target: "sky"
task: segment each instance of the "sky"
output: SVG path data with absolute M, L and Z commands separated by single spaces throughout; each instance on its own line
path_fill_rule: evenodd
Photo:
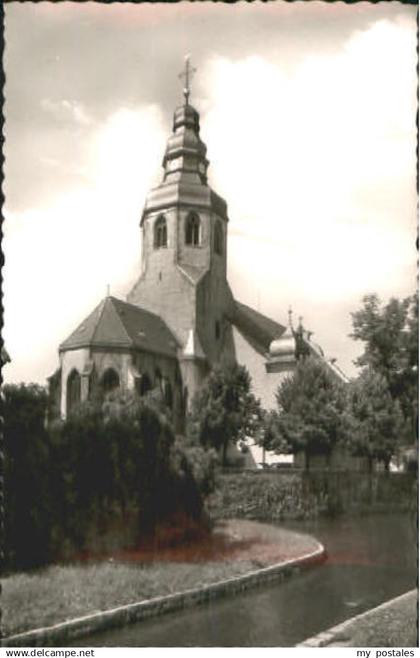
M 191 102 L 201 114 L 201 135 L 208 148 L 210 185 L 227 200 L 229 213 L 228 278 L 235 297 L 285 325 L 290 305 L 297 323 L 299 315 L 328 357 L 334 357 L 349 376 L 358 374 L 353 363 L 363 346 L 351 340 L 351 313 L 360 308 L 362 296 L 376 291 L 384 301 L 413 294 L 416 289 L 416 84 L 416 7 L 395 2 L 364 3 L 282 2 L 267 3 L 81 3 L 10 3 L 5 5 L 5 176 L 3 302 L 5 307 L 3 337 L 12 360 L 3 371 L 5 382 L 43 382 L 58 366 L 58 346 L 110 290 L 113 295 L 124 299 L 140 272 L 141 240 L 139 222 L 146 193 L 161 180 L 161 162 L 175 107 L 182 102 L 182 84 L 178 77 L 188 53 L 197 70 L 192 85 Z

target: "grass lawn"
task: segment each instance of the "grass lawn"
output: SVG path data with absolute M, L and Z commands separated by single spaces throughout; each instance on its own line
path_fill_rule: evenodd
M 239 561 L 231 563 L 218 562 L 202 564 L 171 563 L 127 564 L 113 562 L 66 566 L 55 566 L 30 574 L 16 574 L 3 580 L 3 633 L 9 635 L 34 628 L 52 624 L 69 619 L 120 605 L 171 593 L 222 580 L 235 574 L 241 574 L 256 568 L 251 561 Z
M 13 574 L 2 580 L 3 631 L 5 636 L 48 625 L 107 609 L 220 581 L 235 575 L 243 574 L 263 566 L 306 553 L 316 548 L 316 542 L 310 537 L 260 524 L 243 521 L 225 523 L 223 549 L 218 557 L 212 552 L 197 550 L 195 554 L 188 545 L 187 558 L 184 562 L 178 548 L 172 555 L 167 552 L 145 560 L 138 554 L 120 554 L 111 560 L 52 566 L 32 572 Z

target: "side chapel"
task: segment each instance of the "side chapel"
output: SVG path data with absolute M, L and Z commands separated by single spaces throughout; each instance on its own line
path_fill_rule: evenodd
M 209 186 L 207 175 L 209 163 L 206 146 L 200 138 L 200 120 L 198 111 L 189 103 L 191 67 L 186 59 L 184 101 L 174 112 L 172 132 L 168 139 L 162 163 L 163 175 L 161 183 L 148 194 L 141 217 L 142 251 L 140 276 L 124 302 L 108 294 L 59 347 L 60 367 L 49 380 L 53 408 L 51 416 L 65 418 L 77 404 L 98 395 L 106 396 L 118 390 L 133 391 L 140 396 L 159 395 L 171 411 L 175 427 L 180 429 L 192 399 L 214 364 L 240 363 L 246 366 L 252 378 L 254 392 L 267 410 L 275 406 L 275 393 L 282 378 L 293 370 L 298 360 L 309 353 L 325 361 L 338 378 L 345 378 L 334 362 L 325 359 L 322 349 L 311 340 L 311 333 L 303 328 L 302 323 L 293 329 L 291 312 L 286 326 L 235 300 L 227 280 L 228 212 L 226 201 Z

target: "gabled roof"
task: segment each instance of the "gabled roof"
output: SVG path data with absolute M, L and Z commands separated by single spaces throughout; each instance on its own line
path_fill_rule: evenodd
M 86 347 L 114 347 L 131 349 L 136 348 L 169 356 L 176 357 L 178 344 L 174 336 L 160 317 L 139 307 L 109 296 L 107 296 L 79 326 L 60 346 L 59 350 L 63 351 Z
M 229 319 L 239 330 L 258 352 L 264 354 L 268 352 L 270 344 L 273 340 L 280 337 L 285 332 L 285 327 L 264 315 L 245 305 L 235 300 L 235 309 L 232 315 Z
M 234 312 L 229 316 L 229 320 L 239 331 L 248 343 L 260 354 L 266 357 L 270 350 L 270 343 L 276 339 L 283 337 L 287 328 L 249 307 L 235 300 L 234 307 Z M 306 347 L 309 353 L 323 361 L 333 374 L 341 380 L 345 382 L 349 381 L 348 377 L 343 372 L 336 363 L 334 359 L 327 359 L 321 347 L 310 340 L 310 332 L 304 332 L 299 338 Z

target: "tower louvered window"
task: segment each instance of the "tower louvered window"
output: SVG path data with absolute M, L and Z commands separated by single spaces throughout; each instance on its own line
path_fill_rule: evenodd
M 185 244 L 193 246 L 198 246 L 200 243 L 200 220 L 197 214 L 191 213 L 187 218 L 186 222 L 185 233 Z
M 154 227 L 154 248 L 162 248 L 167 247 L 167 224 L 166 219 L 164 215 L 160 215 L 156 221 Z

